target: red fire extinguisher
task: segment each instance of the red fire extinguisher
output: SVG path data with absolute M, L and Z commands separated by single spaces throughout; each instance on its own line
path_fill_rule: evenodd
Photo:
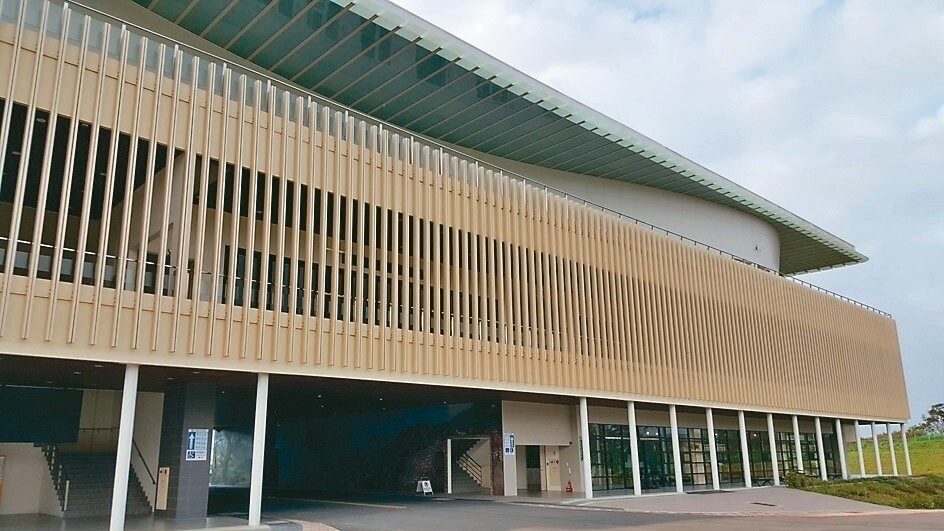
M 568 481 L 566 485 L 565 490 L 567 493 L 571 493 L 574 492 L 573 486 L 571 481 Z

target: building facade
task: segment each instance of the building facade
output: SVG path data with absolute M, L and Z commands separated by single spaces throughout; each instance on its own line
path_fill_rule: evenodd
M 111 525 L 121 528 L 129 495 L 127 476 L 138 477 L 149 507 L 174 518 L 206 513 L 214 445 L 221 456 L 227 426 L 242 426 L 248 451 L 246 478 L 227 480 L 249 487 L 250 523 L 258 522 L 264 470 L 283 471 L 269 486 L 291 485 L 289 425 L 322 426 L 322 410 L 380 424 L 408 410 L 412 418 L 450 407 L 445 428 L 407 449 L 389 475 L 411 483 L 410 467 L 443 477 L 442 488 L 451 491 L 462 479 L 495 494 L 515 495 L 519 490 L 679 490 L 778 482 L 787 470 L 813 471 L 824 478 L 849 475 L 843 449 L 861 423 L 901 424 L 910 418 L 895 323 L 886 313 L 803 283 L 797 274 L 866 260 L 851 244 L 535 81 L 386 1 L 105 1 L 3 0 L 0 4 L 0 168 L 0 382 L 7 405 L 39 392 L 70 428 L 64 431 L 24 410 L 10 415 L 0 448 L 8 453 L 6 478 L 30 459 L 64 471 L 76 453 L 109 453 L 116 474 Z M 59 479 L 37 479 L 35 512 L 70 515 Z M 329 464 L 308 458 L 313 473 Z M 27 443 L 43 443 L 30 458 Z M 230 399 L 237 389 L 253 399 Z M 283 396 L 277 412 L 268 401 Z

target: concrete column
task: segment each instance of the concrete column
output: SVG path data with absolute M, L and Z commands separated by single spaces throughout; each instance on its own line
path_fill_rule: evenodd
M 676 406 L 673 403 L 669 408 L 671 434 L 674 465 L 676 492 L 681 493 L 684 491 L 683 484 L 681 458 Z
M 215 424 L 217 390 L 215 385 L 206 383 L 177 381 L 167 385 L 164 391 L 161 434 L 161 445 L 159 453 L 159 467 L 167 467 L 169 471 L 167 503 L 165 509 L 155 511 L 156 515 L 165 519 L 182 520 L 201 520 L 206 518 L 209 493 L 210 464 L 209 457 L 212 452 L 212 430 Z M 206 434 L 206 446 L 200 456 L 191 453 L 191 435 L 194 442 L 192 450 L 196 452 L 196 436 Z
M 580 449 L 582 454 L 581 467 L 583 488 L 586 499 L 592 499 L 593 495 L 592 486 L 591 458 L 590 454 L 589 431 L 589 426 L 587 402 L 586 397 L 580 397 L 579 402 L 579 421 Z
M 878 477 L 883 475 L 882 464 L 879 449 L 878 437 L 875 422 L 871 422 L 871 432 L 876 463 Z
M 447 439 L 446 450 L 446 490 L 447 494 L 452 494 L 452 439 Z
M 630 454 L 633 478 L 633 491 L 636 496 L 641 495 L 641 478 L 639 460 L 638 433 L 636 418 L 635 405 L 634 401 L 628 401 L 628 426 L 630 434 Z
M 825 455 L 823 442 L 821 421 L 820 417 L 814 417 L 815 427 L 817 450 L 819 468 L 821 480 L 826 481 L 828 478 L 825 460 Z
M 903 422 L 899 424 L 900 429 L 903 447 L 906 469 L 906 474 L 911 477 L 912 471 L 910 456 L 905 426 Z
M 892 474 L 897 477 L 899 474 L 896 455 L 894 446 L 893 435 L 891 429 L 891 424 L 887 423 L 885 425 L 888 438 L 892 469 Z
M 712 485 L 713 490 L 720 490 L 720 485 L 719 470 L 717 458 L 717 448 L 713 417 L 713 412 L 712 408 L 706 408 L 706 418 L 708 434 L 710 459 L 711 463 Z
M 265 373 L 258 373 L 257 385 L 252 454 L 250 486 L 249 511 L 249 526 L 259 526 L 261 522 L 261 509 L 266 431 L 268 394 L 269 386 L 269 375 Z
M 738 417 L 740 440 L 743 474 L 745 487 L 752 488 L 751 466 L 744 412 L 740 409 L 738 412 Z
M 131 453 L 134 428 L 134 421 L 138 382 L 138 365 L 128 364 L 125 371 L 119 426 L 118 443 L 111 507 L 110 531 L 120 531 L 124 529 L 127 499 Z
M 848 479 L 849 477 L 846 456 L 846 452 L 840 418 L 835 419 L 835 429 L 837 440 L 840 463 L 841 479 Z
M 796 415 L 792 415 L 792 424 L 794 437 L 795 453 L 796 467 L 798 473 L 803 474 L 804 472 L 804 461 L 802 453 L 802 447 L 800 438 L 800 434 L 798 422 L 798 418 Z
M 855 433 L 857 454 L 858 455 L 859 473 L 860 477 L 865 477 L 866 473 L 865 471 L 864 458 L 861 442 L 861 438 L 859 434 L 859 424 L 858 420 L 854 420 L 854 429 Z
M 774 486 L 780 486 L 780 474 L 775 430 L 774 427 L 773 417 L 771 413 L 767 413 L 767 427 L 769 442 L 769 447 L 773 476 L 773 482 Z

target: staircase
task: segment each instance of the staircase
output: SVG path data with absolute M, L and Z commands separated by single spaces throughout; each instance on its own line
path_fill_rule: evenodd
M 471 455 L 476 448 L 483 443 L 487 444 L 488 440 L 474 439 L 453 439 L 452 444 L 452 454 L 456 456 L 451 464 L 452 474 L 452 493 L 457 494 L 490 494 L 490 488 L 485 487 L 485 469 Z
M 93 516 L 105 516 L 110 514 L 116 461 L 116 455 L 109 453 L 61 453 L 52 445 L 45 445 L 43 449 L 58 495 L 64 518 L 73 518 Z M 127 515 L 146 515 L 152 511 L 144 491 L 134 471 L 130 469 L 126 511 Z

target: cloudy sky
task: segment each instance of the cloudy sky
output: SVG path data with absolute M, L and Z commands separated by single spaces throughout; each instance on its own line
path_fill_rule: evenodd
M 864 264 L 803 276 L 806 280 L 889 312 L 897 319 L 913 417 L 917 419 L 933 403 L 944 402 L 944 288 L 939 265 L 944 259 L 944 2 L 743 1 L 485 0 L 446 3 L 439 0 L 394 0 L 406 8 L 494 56 L 574 98 L 601 111 L 855 244 L 871 260 Z

